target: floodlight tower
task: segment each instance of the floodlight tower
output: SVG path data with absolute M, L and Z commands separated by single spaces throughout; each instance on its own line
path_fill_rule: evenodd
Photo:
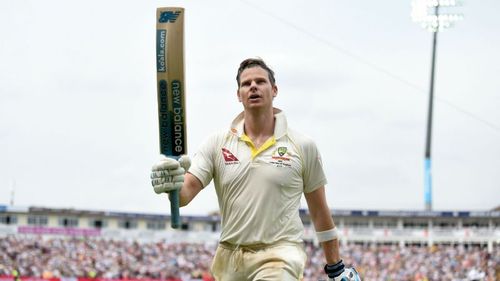
M 11 186 L 10 201 L 10 206 L 13 206 L 14 204 L 15 188 L 15 184 L 16 186 L 15 180 L 12 180 Z
M 463 15 L 454 13 L 440 13 L 440 8 L 448 9 L 449 8 L 459 6 L 458 0 L 412 0 L 412 11 L 411 16 L 413 21 L 421 24 L 422 27 L 433 33 L 431 69 L 430 86 L 430 90 L 427 121 L 426 141 L 425 152 L 425 158 L 424 162 L 425 166 L 424 199 L 425 203 L 425 209 L 429 211 L 432 210 L 432 188 L 431 165 L 431 140 L 432 130 L 433 108 L 434 92 L 435 70 L 435 65 L 437 38 L 438 32 L 448 28 L 452 27 L 455 22 L 463 19 Z

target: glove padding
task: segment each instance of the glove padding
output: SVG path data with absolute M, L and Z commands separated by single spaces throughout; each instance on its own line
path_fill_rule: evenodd
M 336 281 L 361 281 L 361 279 L 358 273 L 355 268 L 345 268 L 343 272 L 338 276 L 329 280 Z
M 329 264 L 325 265 L 324 270 L 325 272 L 328 276 L 330 281 L 361 281 L 360 277 L 356 270 L 353 268 L 345 268 L 345 266 L 342 260 L 340 260 L 340 261 L 334 264 Z
M 151 175 L 151 180 L 155 193 L 159 194 L 162 193 L 168 193 L 172 191 L 181 189 L 183 185 L 184 181 L 184 176 L 185 172 L 190 168 L 191 162 L 188 156 L 182 156 L 177 160 L 170 158 L 166 157 L 162 155 L 162 158 L 157 164 L 153 165 Z

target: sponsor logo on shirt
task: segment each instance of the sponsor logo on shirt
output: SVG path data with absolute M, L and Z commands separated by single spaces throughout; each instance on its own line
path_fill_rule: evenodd
M 273 152 L 270 163 L 271 164 L 277 167 L 291 167 L 290 160 L 290 154 L 288 151 L 287 147 L 279 147 Z
M 222 152 L 224 159 L 226 165 L 235 164 L 239 164 L 239 161 L 235 155 L 227 149 L 226 148 L 222 148 Z

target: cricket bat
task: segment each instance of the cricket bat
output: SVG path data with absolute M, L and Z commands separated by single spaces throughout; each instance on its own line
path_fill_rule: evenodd
M 156 17 L 156 54 L 157 76 L 157 91 L 159 126 L 159 133 L 160 153 L 168 157 L 179 159 L 180 155 L 187 154 L 186 121 L 185 106 L 184 51 L 184 9 L 177 7 L 163 7 L 157 8 Z M 179 191 L 169 192 L 169 196 L 171 207 L 171 227 L 176 229 L 180 227 L 179 200 Z

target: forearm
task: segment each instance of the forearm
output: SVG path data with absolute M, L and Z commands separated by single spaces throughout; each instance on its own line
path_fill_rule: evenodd
M 338 235 L 335 226 L 330 210 L 326 202 L 324 187 L 322 187 L 310 193 L 305 193 L 306 200 L 308 204 L 310 216 L 313 223 L 323 250 L 326 262 L 324 269 L 330 280 L 347 280 L 349 281 L 360 280 L 359 275 L 354 268 L 346 268 L 340 256 Z
M 329 265 L 337 262 L 340 260 L 339 247 L 339 242 L 337 237 L 335 239 L 322 242 L 320 244 L 323 250 L 326 261 Z M 316 231 L 319 232 L 330 230 L 334 228 L 335 226 L 333 219 L 328 210 L 321 215 L 317 216 L 317 218 L 313 219 Z
M 179 195 L 179 203 L 180 207 L 186 206 L 190 202 L 191 202 L 194 197 L 201 191 L 202 187 L 202 183 L 196 177 L 189 173 L 186 173 L 184 182 L 183 186 L 180 190 Z
M 330 230 L 335 228 L 335 224 L 326 201 L 324 190 L 324 186 L 306 195 L 306 199 L 308 203 L 310 216 L 313 223 L 316 232 L 321 232 Z M 340 259 L 338 238 L 333 239 L 325 241 L 320 243 L 323 250 L 326 261 L 329 265 L 338 262 Z
M 179 193 L 179 206 L 182 207 L 183 207 L 189 204 L 195 196 L 192 191 L 182 188 Z
M 333 239 L 335 240 L 331 240 L 323 242 L 321 244 L 327 264 L 332 264 L 336 263 L 340 261 L 339 244 L 338 239 Z

